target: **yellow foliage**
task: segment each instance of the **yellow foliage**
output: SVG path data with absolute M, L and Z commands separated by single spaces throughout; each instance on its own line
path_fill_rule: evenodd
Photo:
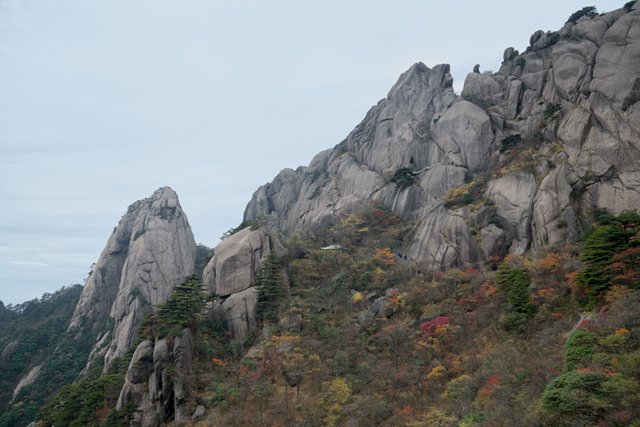
M 619 328 L 613 333 L 617 336 L 624 337 L 628 335 L 630 331 L 626 328 Z
M 452 189 L 443 197 L 447 201 L 451 201 L 459 199 L 463 197 L 473 189 L 478 183 L 476 180 L 473 181 L 458 187 Z
M 341 377 L 331 379 L 333 380 L 323 383 L 324 392 L 322 397 L 323 407 L 326 412 L 326 415 L 323 420 L 325 426 L 334 426 L 338 425 L 342 414 L 342 408 L 352 399 L 352 391 L 347 381 Z
M 379 267 L 376 267 L 373 272 L 374 280 L 377 282 L 379 282 L 383 280 L 385 273 L 383 269 Z
M 438 365 L 432 369 L 427 376 L 427 380 L 436 380 L 441 378 L 445 376 L 446 372 L 446 370 L 442 365 Z
M 355 292 L 351 299 L 353 303 L 357 303 L 361 302 L 364 298 L 362 294 L 363 293 L 356 291 L 358 292 Z
M 360 226 L 364 224 L 364 221 L 358 216 L 354 214 L 347 216 L 346 218 L 341 221 L 341 225 L 347 226 L 350 227 L 355 227 Z
M 407 426 L 412 427 L 448 427 L 454 425 L 458 419 L 454 416 L 450 416 L 440 410 L 434 409 L 421 416 L 419 421 L 412 421 L 407 424 Z

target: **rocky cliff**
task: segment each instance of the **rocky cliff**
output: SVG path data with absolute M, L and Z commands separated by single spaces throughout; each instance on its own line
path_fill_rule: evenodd
M 478 266 L 488 258 L 574 242 L 589 224 L 594 210 L 601 208 L 616 212 L 640 206 L 640 32 L 640 9 L 630 2 L 623 8 L 604 14 L 572 17 L 559 32 L 536 31 L 522 54 L 510 47 L 505 50 L 501 68 L 496 73 L 469 73 L 460 96 L 454 93 L 448 64 L 429 68 L 420 62 L 404 73 L 386 96 L 366 114 L 365 118 L 338 146 L 317 155 L 307 167 L 282 170 L 271 182 L 256 190 L 245 211 L 244 220 L 265 220 L 270 231 L 288 236 L 294 233 L 314 234 L 359 205 L 367 203 L 381 204 L 417 224 L 404 249 L 410 259 L 428 268 L 443 269 L 455 266 Z
M 258 291 L 256 287 L 256 280 L 260 270 L 261 263 L 272 249 L 282 255 L 283 249 L 276 239 L 260 229 L 253 230 L 249 226 L 237 232 L 220 243 L 215 249 L 215 254 L 204 269 L 203 280 L 208 292 L 215 297 L 211 311 L 214 319 L 226 322 L 235 339 L 241 341 L 246 338 L 248 332 L 256 327 L 256 308 L 258 297 Z
M 153 307 L 166 301 L 176 285 L 193 273 L 196 253 L 196 245 L 186 216 L 180 206 L 176 193 L 167 186 L 158 190 L 149 198 L 136 202 L 130 206 L 109 239 L 86 283 L 70 323 L 69 329 L 78 333 L 89 333 L 98 334 L 89 362 L 104 357 L 105 370 L 113 358 L 120 356 L 133 344 L 138 329 L 144 317 Z
M 185 407 L 186 399 L 190 393 L 190 387 L 189 376 L 192 370 L 192 359 L 195 348 L 193 332 L 187 328 L 175 337 L 158 339 L 153 342 L 149 340 L 142 341 L 135 350 L 125 377 L 125 382 L 118 399 L 116 409 L 121 410 L 128 405 L 134 405 L 137 409 L 132 424 L 143 425 L 154 425 L 158 420 L 164 422 L 174 420 L 178 423 L 186 421 L 192 416 Z

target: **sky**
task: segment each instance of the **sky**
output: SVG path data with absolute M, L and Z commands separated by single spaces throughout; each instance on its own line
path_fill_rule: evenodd
M 419 60 L 429 66 L 450 63 L 456 91 L 460 91 L 466 75 L 479 62 L 481 70 L 498 70 L 506 46 L 524 50 L 533 31 L 559 29 L 572 12 L 592 4 L 602 13 L 622 6 L 626 1 L 520 0 L 501 1 L 359 0 L 287 1 L 143 0 L 0 0 L 0 301 L 17 304 L 68 285 L 82 282 L 129 205 L 167 184 L 177 192 L 197 241 L 213 248 L 223 232 L 241 223 L 244 209 L 255 189 L 271 180 L 283 168 L 307 165 L 314 155 L 341 142 L 379 99 L 384 98 L 401 73 Z

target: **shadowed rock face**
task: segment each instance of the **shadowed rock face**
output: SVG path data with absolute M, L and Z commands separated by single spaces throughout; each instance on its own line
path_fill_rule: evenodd
M 339 220 L 340 216 L 362 203 L 383 204 L 404 218 L 417 221 L 416 231 L 406 250 L 408 256 L 427 267 L 437 269 L 473 266 L 489 257 L 541 249 L 549 245 L 574 243 L 584 230 L 594 208 L 605 208 L 615 213 L 640 205 L 640 12 L 637 5 L 591 18 L 582 18 L 576 24 L 568 23 L 558 32 L 537 31 L 531 38 L 531 45 L 521 54 L 507 47 L 500 70 L 492 74 L 469 73 L 461 97 L 454 94 L 448 65 L 426 66 L 418 62 L 400 77 L 385 99 L 378 102 L 340 145 L 317 155 L 307 167 L 283 170 L 269 183 L 257 189 L 246 208 L 244 220 L 263 219 L 269 228 L 289 235 L 295 232 L 312 235 Z M 465 206 L 445 202 L 447 192 L 477 178 L 483 183 L 479 193 L 485 202 Z M 398 169 L 406 167 L 416 172 L 415 184 L 400 189 L 389 180 Z M 510 137 L 523 144 L 501 152 L 502 141 Z M 520 156 L 512 165 L 508 159 L 529 144 L 529 157 Z
M 164 303 L 175 287 L 194 271 L 196 245 L 188 221 L 179 204 L 177 194 L 167 186 L 155 191 L 151 197 L 132 204 L 112 234 L 84 288 L 70 324 L 70 330 L 78 329 L 79 333 L 99 332 L 104 325 L 111 325 L 108 335 L 101 336 L 92 352 L 91 359 L 104 355 L 106 368 L 112 359 L 123 354 L 133 342 L 145 314 L 151 311 L 153 306 Z
M 165 338 L 154 340 L 144 340 L 138 346 L 133 355 L 126 374 L 124 383 L 117 402 L 116 409 L 121 410 L 129 404 L 133 404 L 137 409 L 133 415 L 135 425 L 156 425 L 158 416 L 161 422 L 173 420 L 180 425 L 189 420 L 191 416 L 186 404 L 187 398 L 191 396 L 190 375 L 192 370 L 193 356 L 195 349 L 193 332 L 189 329 L 183 329 L 181 333 L 169 340 Z

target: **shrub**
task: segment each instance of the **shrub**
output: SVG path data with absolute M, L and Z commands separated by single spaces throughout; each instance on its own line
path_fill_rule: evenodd
M 636 259 L 633 251 L 627 252 L 632 248 L 638 247 L 640 243 L 635 237 L 640 230 L 640 215 L 635 211 L 625 211 L 616 217 L 605 213 L 597 213 L 600 224 L 590 230 L 583 238 L 581 260 L 584 265 L 583 269 L 579 272 L 576 278 L 577 284 L 584 288 L 589 298 L 589 305 L 595 304 L 603 294 L 611 287 L 614 277 L 620 276 L 619 271 L 630 274 L 637 270 Z M 615 254 L 622 255 L 614 260 L 623 263 L 612 268 Z
M 450 324 L 450 320 L 447 316 L 439 316 L 434 319 L 427 321 L 421 323 L 419 327 L 423 334 L 427 337 L 432 335 L 437 332 L 438 328 L 442 328 Z
M 609 408 L 609 404 L 603 397 L 603 382 L 607 379 L 603 373 L 590 371 L 582 372 L 573 370 L 564 374 L 552 381 L 545 389 L 542 396 L 542 405 L 544 410 L 561 415 L 575 417 L 585 420 L 593 421 L 598 418 Z
M 444 205 L 447 208 L 456 208 L 456 207 L 469 205 L 478 199 L 482 191 L 485 181 L 481 178 L 473 180 L 458 187 L 451 189 L 444 197 L 445 202 Z
M 595 351 L 596 337 L 594 333 L 580 329 L 576 329 L 569 337 L 565 345 L 564 364 L 565 371 L 570 371 L 583 366 L 587 365 Z
M 597 11 L 595 6 L 587 6 L 582 8 L 582 9 L 575 12 L 568 18 L 568 22 L 574 23 L 574 24 L 581 18 L 585 16 L 592 18 L 598 15 Z
M 514 134 L 506 137 L 501 140 L 502 144 L 499 151 L 502 153 L 509 150 L 521 142 L 522 142 L 522 138 L 520 134 Z
M 545 109 L 544 112 L 544 116 L 545 120 L 547 120 L 553 117 L 556 113 L 561 111 L 561 105 L 559 104 L 547 104 Z
M 409 168 L 404 167 L 399 169 L 395 172 L 393 177 L 391 178 L 391 182 L 395 183 L 397 188 L 401 188 L 402 189 L 406 188 L 410 186 L 414 183 L 416 175 L 414 171 Z

